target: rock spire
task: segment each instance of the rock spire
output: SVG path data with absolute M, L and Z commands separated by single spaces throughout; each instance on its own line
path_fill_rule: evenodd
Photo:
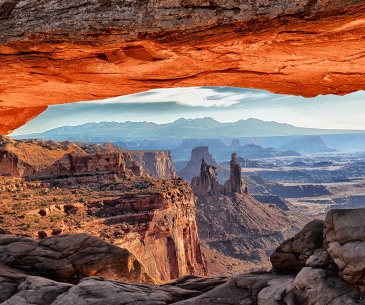
M 237 160 L 237 154 L 233 152 L 232 157 L 230 164 L 230 178 L 225 182 L 224 186 L 220 185 L 218 181 L 217 169 L 215 166 L 209 165 L 206 163 L 204 158 L 202 158 L 202 164 L 201 162 L 200 172 L 198 176 L 193 178 L 191 182 L 191 187 L 195 195 L 200 196 L 205 195 L 209 195 L 220 192 L 239 193 L 241 194 L 246 193 L 247 195 L 247 186 L 241 177 L 241 167 Z
M 225 182 L 224 187 L 225 190 L 229 192 L 243 193 L 247 192 L 247 185 L 246 185 L 241 177 L 241 167 L 237 160 L 237 155 L 236 153 L 232 153 L 231 157 L 230 166 L 230 176 L 229 180 Z
M 222 186 L 218 183 L 217 169 L 215 166 L 207 165 L 203 157 L 202 160 L 202 164 L 201 162 L 200 172 L 199 176 L 193 178 L 191 183 L 191 187 L 195 195 L 198 195 L 211 194 L 222 190 Z

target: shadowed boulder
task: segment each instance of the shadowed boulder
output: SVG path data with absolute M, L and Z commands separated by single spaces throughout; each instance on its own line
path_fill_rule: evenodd
M 131 282 L 138 282 L 151 283 L 155 281 L 147 274 L 143 265 L 128 250 L 114 246 L 96 237 L 85 234 L 72 234 L 49 237 L 39 241 L 23 237 L 17 237 L 9 235 L 0 235 L 0 263 L 22 270 L 28 274 L 46 277 L 56 280 L 70 282 L 74 283 L 85 277 L 92 276 L 102 276 L 106 278 L 115 279 Z

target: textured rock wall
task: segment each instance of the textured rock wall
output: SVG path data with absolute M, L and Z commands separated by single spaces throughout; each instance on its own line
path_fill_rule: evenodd
M 294 15 L 303 19 L 315 19 L 321 16 L 332 15 L 357 4 L 361 4 L 361 0 L 351 0 L 344 2 L 339 0 L 331 1 L 326 0 L 318 1 L 303 0 L 295 1 L 266 2 L 242 0 L 218 1 L 204 1 L 199 0 L 185 1 L 168 0 L 124 1 L 117 0 L 101 1 L 93 1 L 79 0 L 71 2 L 44 0 L 40 1 L 32 0 L 21 2 L 9 0 L 1 2 L 1 13 L 2 23 L 0 29 L 2 34 L 0 42 L 4 44 L 13 41 L 32 38 L 47 42 L 51 39 L 71 41 L 91 41 L 96 40 L 95 35 L 106 35 L 100 43 L 117 40 L 132 41 L 144 38 L 158 38 L 165 41 L 176 40 L 183 29 L 185 33 L 195 32 L 197 28 L 209 29 L 219 26 L 230 25 L 235 22 L 245 22 L 258 19 L 272 19 L 283 16 Z M 135 48 L 126 48 L 125 53 L 144 55 L 144 59 L 149 59 L 147 54 Z M 3 49 L 9 53 L 11 49 Z M 51 16 L 48 11 L 54 11 Z
M 134 151 L 132 154 L 132 158 L 142 165 L 144 170 L 148 171 L 152 177 L 164 178 L 169 179 L 175 178 L 176 172 L 172 160 L 172 155 L 170 151 Z
M 363 17 L 364 3 L 360 0 L 341 1 L 313 0 L 283 1 L 257 1 L 243 0 L 219 1 L 177 1 L 173 0 L 159 1 L 80 0 L 72 1 L 29 0 L 25 1 L 1 0 L 0 5 L 0 78 L 1 118 L 7 118 L 6 123 L 1 124 L 0 133 L 8 133 L 44 110 L 46 105 L 84 100 L 92 100 L 139 92 L 154 88 L 182 87 L 212 85 L 246 87 L 265 89 L 275 92 L 309 96 L 320 94 L 343 94 L 364 88 L 364 43 L 362 38 L 365 33 Z
M 0 175 L 4 176 L 25 177 L 53 176 L 67 174 L 80 174 L 85 173 L 90 174 L 94 173 L 111 172 L 116 174 L 121 177 L 131 176 L 135 175 L 138 176 L 142 174 L 143 170 L 139 164 L 132 159 L 130 153 L 98 153 L 86 154 L 83 150 L 73 143 L 68 142 L 58 143 L 51 141 L 34 140 L 26 141 L 15 141 L 4 137 L 0 147 Z
M 107 222 L 114 222 L 114 225 L 124 222 L 131 223 L 139 223 L 139 229 L 130 231 L 122 238 L 116 241 L 115 244 L 128 249 L 143 263 L 147 271 L 152 277 L 158 281 L 166 281 L 180 277 L 189 274 L 201 275 L 202 276 L 207 275 L 207 269 L 205 259 L 201 252 L 195 215 L 196 214 L 195 201 L 195 197 L 188 186 L 181 180 L 176 180 L 180 185 L 179 187 L 157 195 L 143 196 L 135 196 L 132 198 L 121 198 L 118 202 L 113 204 L 114 208 L 110 207 L 103 209 L 101 213 L 111 213 L 116 216 L 109 218 Z
M 365 213 L 365 209 L 359 209 L 339 210 L 337 209 L 329 211 L 325 218 L 324 241 L 325 248 L 338 268 L 340 274 L 347 283 L 359 286 L 362 291 L 365 292 L 365 267 L 364 263 L 365 251 L 365 234 L 363 228 Z

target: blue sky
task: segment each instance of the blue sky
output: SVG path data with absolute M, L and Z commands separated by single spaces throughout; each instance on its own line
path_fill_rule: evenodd
M 267 121 L 274 121 L 291 124 L 300 127 L 335 129 L 350 129 L 365 130 L 365 91 L 360 91 L 343 96 L 326 95 L 308 99 L 301 97 L 286 95 L 277 95 L 266 91 L 228 87 L 195 87 L 187 88 L 156 89 L 141 93 L 91 102 L 83 102 L 51 106 L 42 114 L 24 126 L 16 130 L 12 135 L 42 132 L 56 127 L 68 125 L 78 125 L 90 122 L 113 121 L 119 122 L 130 121 L 145 121 L 159 123 L 168 123 L 180 118 L 192 119 L 196 118 L 211 117 L 221 122 L 233 122 L 242 119 L 255 118 Z

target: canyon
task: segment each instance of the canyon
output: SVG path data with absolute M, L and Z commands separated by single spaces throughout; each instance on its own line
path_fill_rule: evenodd
M 168 171 L 169 180 L 158 177 L 150 177 L 150 169 L 144 170 L 139 163 L 131 158 L 132 154 L 114 151 L 114 145 L 78 144 L 67 142 L 56 143 L 52 141 L 32 140 L 16 141 L 6 137 L 2 137 L 0 168 L 2 170 L 0 183 L 1 193 L 1 233 L 9 233 L 43 239 L 50 236 L 75 233 L 88 233 L 128 250 L 144 271 L 139 276 L 158 282 L 164 282 L 188 274 L 207 275 L 207 267 L 201 248 L 195 216 L 195 197 L 187 184 L 180 178 L 171 176 L 170 172 L 175 173 L 170 155 L 165 152 L 148 152 L 147 159 L 143 159 L 147 152 L 140 152 L 138 156 L 152 169 L 158 158 L 165 157 L 164 161 L 159 168 L 160 172 L 153 174 L 165 176 Z
M 200 238 L 203 244 L 227 256 L 238 260 L 238 266 L 232 262 L 229 269 L 233 272 L 246 262 L 253 262 L 256 269 L 261 268 L 269 268 L 269 257 L 279 243 L 299 231 L 309 219 L 303 215 L 286 212 L 274 205 L 263 204 L 254 199 L 247 191 L 247 185 L 241 176 L 241 168 L 237 160 L 236 154 L 232 154 L 229 178 L 222 186 L 218 180 L 218 172 L 216 167 L 208 164 L 206 160 L 202 158 L 199 175 L 193 178 L 190 186 L 197 197 L 197 221 Z M 211 268 L 211 274 L 215 270 Z
M 1 100 L 1 115 L 0 134 L 6 134 L 24 124 L 46 109 L 48 105 L 85 100 L 94 100 L 139 92 L 155 88 L 202 86 L 232 86 L 264 89 L 277 93 L 300 95 L 308 97 L 320 94 L 344 94 L 363 89 L 364 43 L 362 38 L 365 32 L 363 17 L 364 4 L 361 0 L 341 1 L 314 1 L 308 0 L 262 3 L 258 1 L 172 1 L 93 1 L 79 0 L 72 2 L 31 0 L 24 2 L 10 0 L 0 3 L 1 24 L 0 28 Z
M 224 184 L 219 184 L 215 167 L 203 162 L 199 176 L 191 184 L 200 201 L 195 207 L 195 196 L 185 180 L 176 177 L 169 155 L 145 152 L 132 159 L 132 152 L 83 148 L 74 144 L 31 140 L 22 143 L 1 137 L 1 192 L 0 271 L 1 303 L 8 305 L 61 304 L 257 304 L 261 305 L 298 304 L 364 304 L 364 238 L 363 229 L 364 209 L 331 210 L 320 220 L 313 220 L 297 233 L 308 219 L 291 217 L 272 204 L 262 205 L 251 196 L 251 188 L 281 191 L 285 186 L 253 178 L 246 195 L 245 182 L 234 172 L 244 160 L 232 158 L 229 180 Z M 162 88 L 220 85 L 266 89 L 272 92 L 310 97 L 320 94 L 344 94 L 364 89 L 364 2 L 359 0 L 341 1 L 313 0 L 285 1 L 182 1 L 125 1 L 113 0 L 93 1 L 5 0 L 0 2 L 0 134 L 8 134 L 44 111 L 49 105 L 86 100 L 94 100 Z M 274 246 L 286 238 L 271 256 L 273 270 L 223 277 L 206 278 L 207 264 L 198 235 L 198 223 L 202 223 L 202 242 L 241 258 L 262 259 L 269 256 Z M 331 151 L 317 136 L 310 140 L 324 151 Z M 230 225 L 221 237 L 219 223 L 223 219 Z M 309 193 L 318 190 L 326 195 L 327 187 L 305 188 Z M 247 233 L 254 246 L 250 248 L 242 242 Z M 284 148 L 303 148 L 300 140 Z M 235 235 L 242 226 L 246 234 L 235 239 Z M 278 174 L 268 169 L 265 179 Z M 256 149 L 260 145 L 249 143 L 248 148 Z M 267 224 L 267 231 L 256 225 Z M 298 174 L 286 170 L 283 175 Z M 254 247 L 263 247 L 263 251 L 254 251 Z

